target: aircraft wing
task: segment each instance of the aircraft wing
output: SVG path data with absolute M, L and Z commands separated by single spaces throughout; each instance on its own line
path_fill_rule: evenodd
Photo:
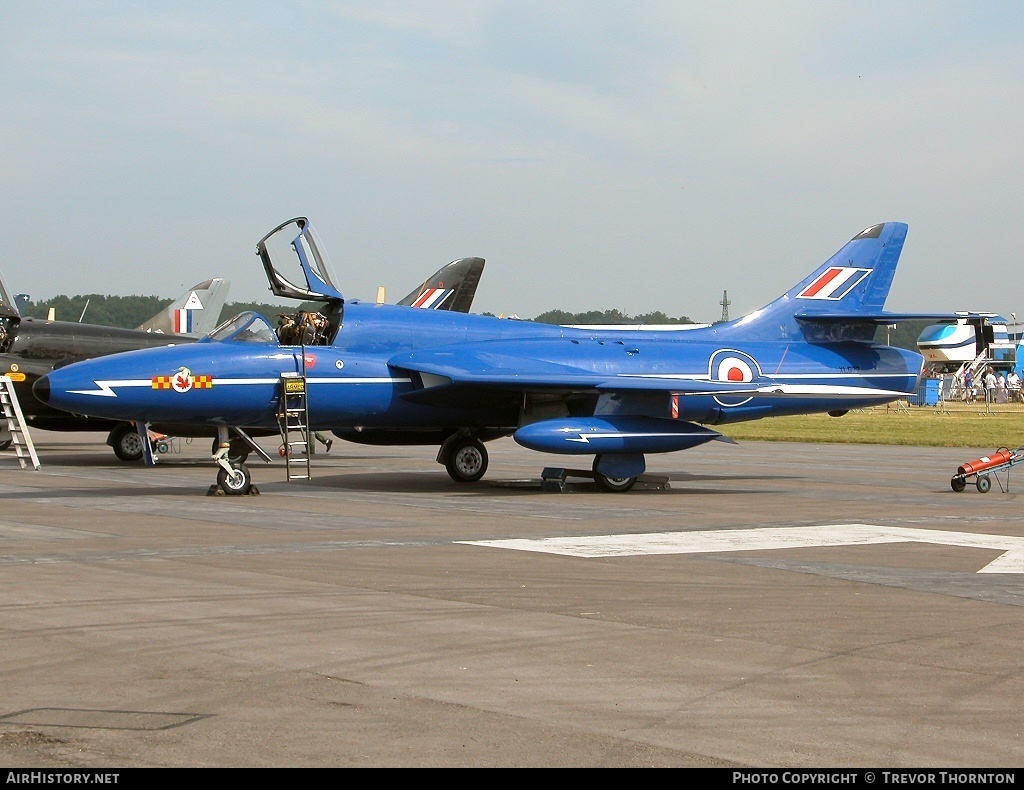
M 760 397 L 819 398 L 825 395 L 840 401 L 847 397 L 855 399 L 871 396 L 902 396 L 900 392 L 863 386 L 781 382 L 765 375 L 746 382 L 714 380 L 707 374 L 675 373 L 617 373 L 607 370 L 590 370 L 490 348 L 485 344 L 469 344 L 399 355 L 388 361 L 391 367 L 417 374 L 422 387 L 404 395 L 407 400 L 439 406 L 464 405 L 472 400 L 474 394 L 541 392 L 584 393 L 662 393 L 666 395 L 693 396 L 702 395 Z
M 418 374 L 422 388 L 406 395 L 407 400 L 438 405 L 463 404 L 471 392 L 496 391 L 514 392 L 547 391 L 605 393 L 619 391 L 662 392 L 672 394 L 750 395 L 780 386 L 764 378 L 749 382 L 733 382 L 713 381 L 707 376 L 659 374 L 655 375 L 618 375 L 612 372 L 588 370 L 539 359 L 482 349 L 451 348 L 397 356 L 389 360 L 389 366 Z

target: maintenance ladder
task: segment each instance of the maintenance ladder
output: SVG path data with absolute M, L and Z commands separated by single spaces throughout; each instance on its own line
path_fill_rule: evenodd
M 21 467 L 26 469 L 28 459 L 36 470 L 40 469 L 40 464 L 25 421 L 11 378 L 4 374 L 0 379 L 0 399 L 11 437 L 11 441 L 16 451 Z
M 277 417 L 282 440 L 282 450 L 285 459 L 287 480 L 311 478 L 309 416 L 305 375 L 300 373 L 282 373 L 280 377 L 281 392 Z

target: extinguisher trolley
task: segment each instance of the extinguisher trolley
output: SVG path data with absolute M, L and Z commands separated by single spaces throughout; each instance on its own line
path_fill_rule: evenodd
M 1024 447 L 1013 450 L 1003 447 L 989 455 L 979 458 L 963 464 L 958 467 L 957 472 L 951 479 L 950 484 L 953 491 L 962 493 L 969 481 L 973 480 L 978 491 L 982 493 L 988 492 L 991 488 L 991 478 L 995 478 L 1003 494 L 1009 491 L 1009 469 L 1019 463 L 1024 462 Z M 999 472 L 1005 472 L 1005 486 L 998 475 Z

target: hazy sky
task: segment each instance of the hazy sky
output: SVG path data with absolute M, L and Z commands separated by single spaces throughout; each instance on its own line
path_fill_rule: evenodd
M 220 275 L 233 281 L 228 301 L 273 301 L 254 249 L 261 236 L 286 219 L 307 215 L 325 243 L 346 297 L 373 299 L 380 284 L 394 302 L 449 260 L 476 255 L 488 260 L 474 310 L 531 317 L 549 309 L 651 311 L 716 321 L 724 290 L 734 318 L 779 296 L 868 224 L 898 219 L 911 227 L 887 309 L 909 311 L 969 309 L 1024 314 L 1024 2 L 809 2 L 640 0 L 384 0 L 324 2 L 80 2 L 0 0 L 0 268 L 11 290 L 37 299 L 86 293 L 173 296 L 202 279 Z

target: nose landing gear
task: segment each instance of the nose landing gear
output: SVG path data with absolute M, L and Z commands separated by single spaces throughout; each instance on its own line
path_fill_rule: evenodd
M 228 495 L 235 496 L 260 494 L 258 490 L 252 483 L 251 473 L 244 462 L 250 448 L 258 449 L 265 460 L 269 461 L 270 457 L 239 430 L 235 429 L 239 436 L 233 439 L 229 436 L 229 427 L 218 427 L 218 435 L 213 448 L 213 459 L 218 466 L 217 484 L 210 487 L 208 495 Z

